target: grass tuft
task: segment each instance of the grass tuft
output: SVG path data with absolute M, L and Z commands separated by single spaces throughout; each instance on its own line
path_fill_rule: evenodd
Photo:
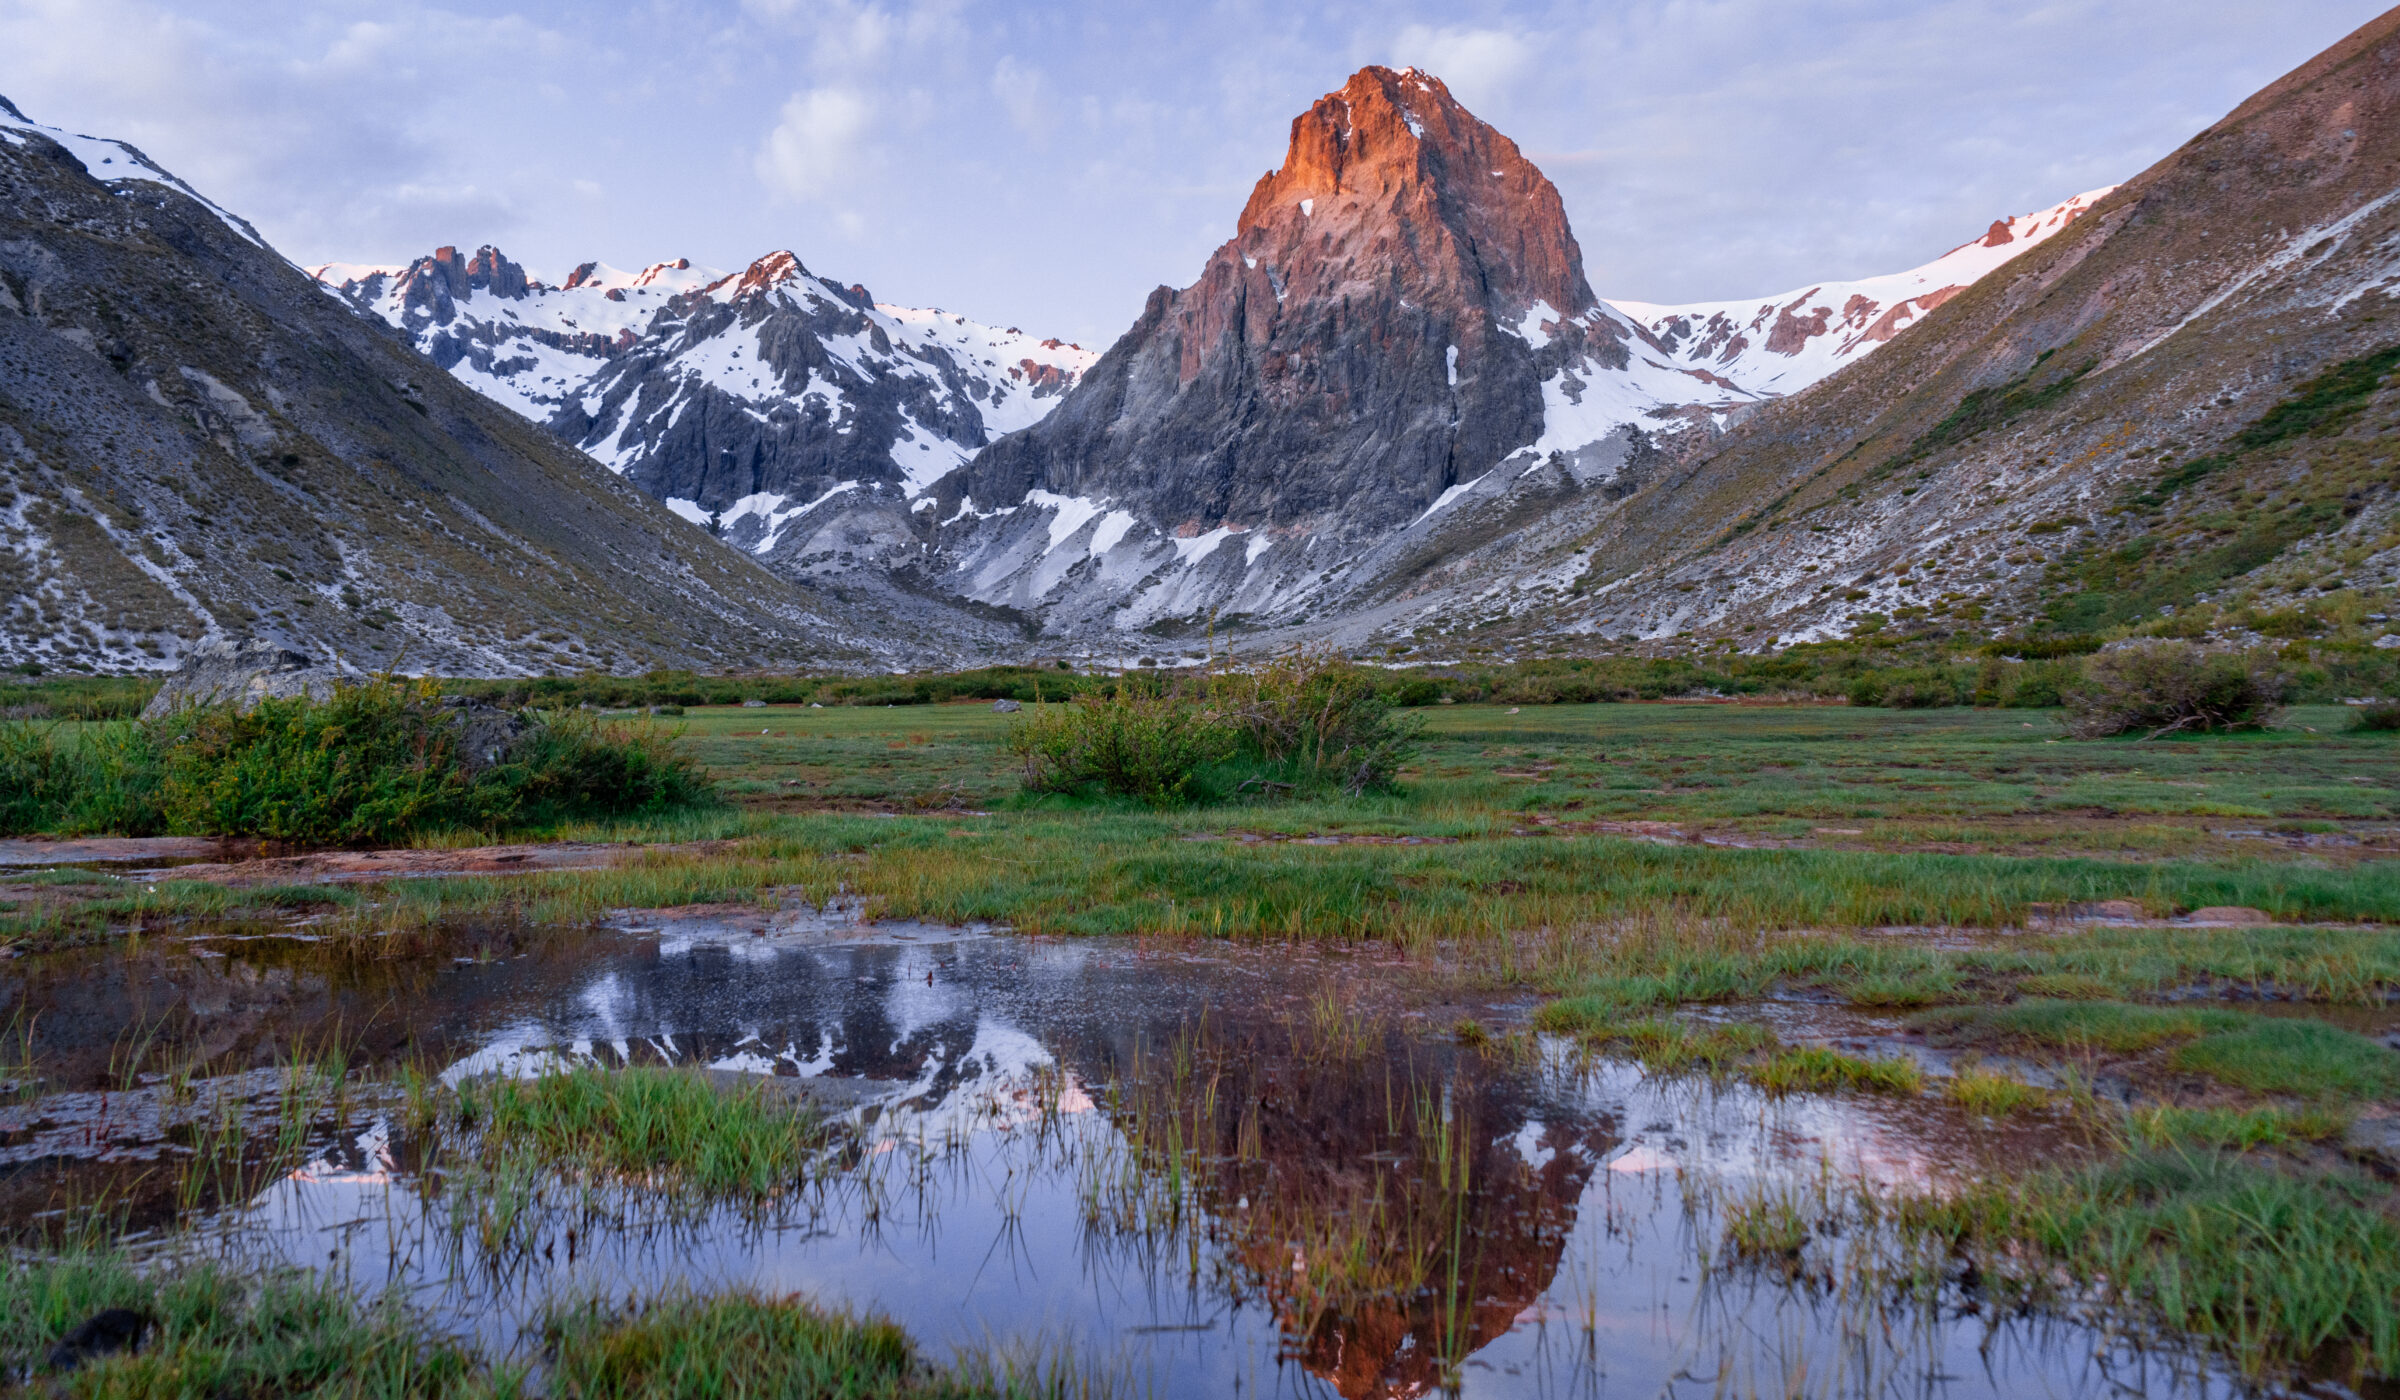
M 815 1115 L 799 1105 L 779 1101 L 765 1085 L 721 1090 L 694 1072 L 644 1067 L 613 1071 L 584 1068 L 526 1079 L 470 1081 L 459 1087 L 456 1112 L 461 1122 L 480 1131 L 486 1157 L 528 1155 L 546 1164 L 648 1185 L 679 1188 L 705 1195 L 766 1198 L 800 1185 L 825 1135 Z
M 1923 1092 L 1925 1073 L 1915 1060 L 1904 1058 L 1869 1059 L 1848 1055 L 1823 1046 L 1780 1049 L 1762 1062 L 1746 1068 L 1747 1076 L 1771 1093 L 1858 1091 L 1910 1097 Z
M 2001 1118 L 2045 1107 L 2052 1097 L 2049 1091 L 2003 1074 L 1971 1066 L 1961 1066 L 1942 1086 L 1944 1094 L 1968 1112 L 1983 1117 Z

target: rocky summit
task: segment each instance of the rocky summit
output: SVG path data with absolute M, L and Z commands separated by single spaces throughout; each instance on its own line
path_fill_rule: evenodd
M 2093 196 L 2010 221 L 1926 268 L 1870 282 L 1816 285 L 1755 303 L 1663 308 L 1596 298 L 1557 191 L 1511 140 L 1475 117 L 1432 74 L 1370 66 L 1294 120 L 1284 163 L 1259 180 L 1234 230 L 1189 288 L 1156 290 L 1138 321 L 1040 423 L 996 443 L 938 486 L 937 579 L 953 591 L 1036 618 L 1051 635 L 1083 639 L 1192 636 L 1209 627 L 1262 629 L 1272 639 L 1386 640 L 1437 625 L 1495 573 L 1516 589 L 1561 588 L 1580 572 L 1562 525 L 1641 490 L 1664 466 L 1703 451 L 1739 418 L 1864 356 L 1974 281 L 2073 222 Z

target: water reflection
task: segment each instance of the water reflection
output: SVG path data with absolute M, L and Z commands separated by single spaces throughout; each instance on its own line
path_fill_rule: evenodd
M 369 1292 L 396 1285 L 443 1325 L 510 1353 L 553 1298 L 646 1296 L 671 1283 L 788 1292 L 895 1317 L 933 1351 L 1036 1345 L 1075 1352 L 1137 1393 L 1191 1397 L 1792 1393 L 2002 1395 L 2226 1388 L 2184 1360 L 2086 1326 L 1983 1314 L 1963 1283 L 1928 1299 L 1895 1295 L 1839 1274 L 1750 1268 L 1722 1259 L 1726 1200 L 1835 1177 L 1927 1188 L 1974 1167 L 1979 1141 L 1907 1108 L 1670 1081 L 1522 1038 L 1471 1052 L 1402 1018 L 1406 990 L 1354 960 L 1270 951 L 1043 942 L 899 928 L 864 937 L 733 928 L 628 932 L 569 943 L 478 931 L 463 946 L 339 964 L 271 943 L 160 950 L 22 969 L 3 985 L 14 1005 L 46 1008 L 37 1041 L 56 1095 L 9 1111 L 12 1210 L 44 1169 L 146 1150 L 140 1128 L 74 1148 L 68 1101 L 101 1092 L 132 1024 L 168 1041 L 269 1058 L 339 1025 L 356 1063 L 434 1054 L 445 1078 L 647 1063 L 701 1067 L 806 1094 L 853 1126 L 845 1152 L 773 1208 L 694 1207 L 584 1181 L 478 1178 L 374 1097 L 330 1108 L 305 1162 L 220 1214 L 211 1238 L 232 1250 L 340 1273 Z

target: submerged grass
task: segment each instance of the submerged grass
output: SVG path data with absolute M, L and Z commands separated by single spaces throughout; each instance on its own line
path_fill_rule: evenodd
M 2033 1301 L 2060 1300 L 2054 1267 L 2099 1286 L 2110 1299 L 2171 1328 L 2215 1341 L 2248 1370 L 2330 1360 L 2353 1373 L 2388 1375 L 2400 1368 L 2400 1227 L 2393 1222 L 2389 1189 L 2360 1177 L 2297 1173 L 2215 1152 L 2170 1150 L 2136 1153 L 2075 1173 L 2038 1173 L 2013 1184 L 1984 1184 L 1942 1199 L 1915 1199 L 1899 1208 L 1901 1227 L 1974 1259 L 1990 1282 Z
M 350 1294 L 309 1274 L 251 1273 L 206 1260 L 146 1272 L 119 1251 L 85 1248 L 16 1257 L 0 1274 L 0 1373 L 23 1378 L 51 1371 L 54 1349 L 82 1324 L 109 1309 L 125 1310 L 119 1332 L 138 1332 L 139 1349 L 92 1356 L 63 1383 L 66 1392 L 85 1397 L 193 1396 L 496 1396 L 522 1393 L 521 1374 L 483 1367 L 459 1344 L 425 1335 L 393 1301 L 362 1304 Z
M 582 1068 L 525 1079 L 468 1080 L 457 1089 L 456 1117 L 478 1133 L 485 1158 L 524 1153 L 544 1164 L 602 1177 L 717 1196 L 767 1198 L 791 1190 L 803 1180 L 827 1136 L 815 1113 L 794 1102 L 778 1099 L 764 1084 L 722 1089 L 693 1071 L 638 1067 L 612 1071 Z
M 798 1297 L 775 1298 L 743 1291 L 706 1295 L 676 1293 L 619 1307 L 589 1301 L 553 1308 L 541 1327 L 543 1379 L 536 1386 L 524 1366 L 492 1363 L 455 1340 L 429 1332 L 394 1296 L 370 1302 L 306 1273 L 248 1271 L 204 1259 L 143 1268 L 115 1250 L 78 1247 L 14 1258 L 0 1275 L 0 1376 L 95 1400 L 172 1396 L 436 1397 L 440 1400 L 500 1400 L 539 1394 L 562 1400 L 664 1400 L 686 1397 L 792 1396 L 821 1400 L 1075 1400 L 1101 1389 L 1070 1367 L 972 1357 L 949 1369 L 930 1364 L 897 1325 L 819 1308 Z M 75 1349 L 72 1358 L 53 1354 L 89 1320 L 113 1308 L 118 1350 Z

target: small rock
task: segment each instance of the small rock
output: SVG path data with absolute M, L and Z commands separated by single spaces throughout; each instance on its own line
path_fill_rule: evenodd
M 741 702 L 742 708 L 762 708 L 766 707 L 767 702 L 755 699 L 746 699 Z
M 48 1366 L 56 1372 L 72 1371 L 92 1359 L 137 1347 L 143 1335 L 152 1324 L 148 1317 L 131 1309 L 113 1308 L 98 1312 L 67 1333 L 48 1354 Z
M 1020 703 L 1012 699 L 1003 698 L 993 702 L 991 709 L 997 713 L 1017 713 L 1023 708 Z

